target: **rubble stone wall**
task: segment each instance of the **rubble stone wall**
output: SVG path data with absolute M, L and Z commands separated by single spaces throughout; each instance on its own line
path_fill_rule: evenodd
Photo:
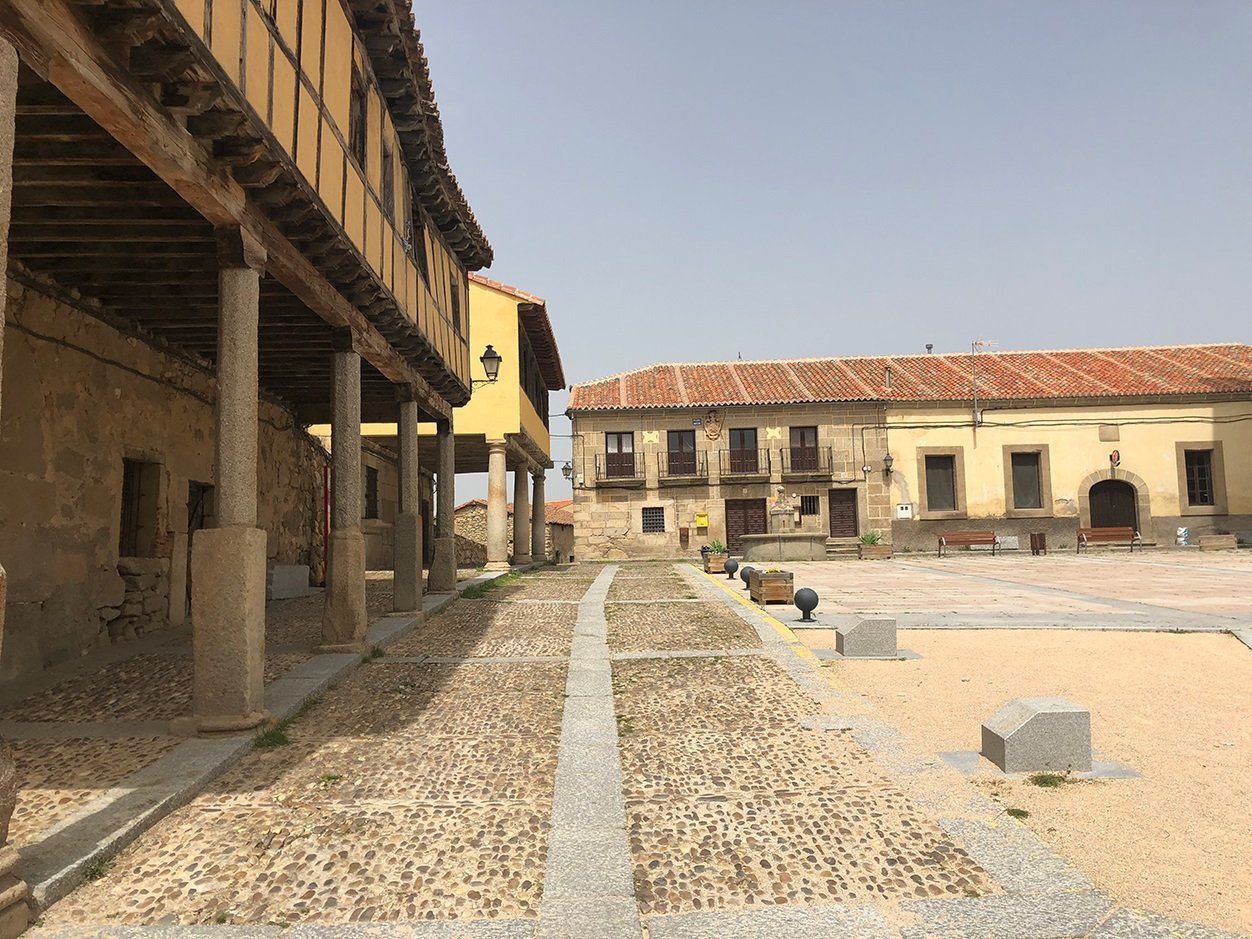
M 215 382 L 209 370 L 112 327 L 77 304 L 59 301 L 11 279 L 8 285 L 3 371 L 3 413 L 0 417 L 0 561 L 8 572 L 8 593 L 0 669 L 0 681 L 11 681 L 112 642 L 185 621 L 188 593 L 189 497 L 196 485 L 213 483 Z M 323 577 L 322 498 L 324 451 L 281 405 L 262 399 L 259 410 L 259 526 L 267 531 L 269 564 L 310 564 L 315 581 Z M 149 491 L 156 501 L 143 558 L 119 558 L 124 459 L 157 465 Z M 212 525 L 212 498 L 205 500 L 204 525 Z

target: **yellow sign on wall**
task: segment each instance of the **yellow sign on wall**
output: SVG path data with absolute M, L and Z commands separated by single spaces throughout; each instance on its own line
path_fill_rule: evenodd
M 709 524 L 709 518 L 708 513 L 696 513 L 695 518 L 695 524 L 697 528 L 707 528 Z

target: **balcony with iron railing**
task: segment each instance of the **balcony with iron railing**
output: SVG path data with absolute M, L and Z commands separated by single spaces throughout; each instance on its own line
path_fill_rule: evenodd
M 707 454 L 703 452 L 677 451 L 662 451 L 656 455 L 658 470 L 658 481 L 660 485 L 671 485 L 699 483 L 708 479 L 708 469 Z
M 595 477 L 597 485 L 606 486 L 639 487 L 645 484 L 644 464 L 640 455 L 633 453 L 602 453 L 595 456 Z
M 789 447 L 780 449 L 781 459 L 781 473 L 784 478 L 827 477 L 832 476 L 832 449 L 828 447 Z
M 721 478 L 768 478 L 771 471 L 771 452 L 767 449 L 719 450 L 719 468 Z

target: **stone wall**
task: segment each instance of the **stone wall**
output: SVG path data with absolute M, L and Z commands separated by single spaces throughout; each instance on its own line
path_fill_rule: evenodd
M 486 504 L 481 500 L 474 500 L 459 507 L 455 515 L 457 563 L 458 568 L 476 568 L 486 564 Z M 548 523 L 546 527 L 545 548 L 545 558 L 556 558 L 563 563 L 574 555 L 574 535 L 572 526 Z M 513 519 L 511 513 L 508 517 L 507 536 L 509 557 L 513 555 Z
M 93 315 L 10 280 L 3 356 L 3 413 L 0 417 L 0 559 L 10 575 L 0 680 L 6 681 L 88 653 L 96 646 L 185 621 L 192 492 L 214 479 L 214 380 L 205 367 L 162 351 L 139 338 L 120 332 Z M 284 408 L 263 399 L 259 411 L 258 524 L 266 530 L 269 564 L 309 564 L 315 580 L 323 579 L 322 482 L 325 453 Z M 146 520 L 143 557 L 120 559 L 123 460 L 139 460 L 151 471 L 144 477 L 153 510 Z M 212 525 L 211 489 L 198 514 L 203 525 Z
M 857 492 L 857 531 L 890 533 L 892 509 L 889 489 L 881 470 L 887 444 L 878 407 L 863 405 L 806 404 L 802 405 L 576 413 L 573 417 L 575 554 L 579 560 L 696 557 L 701 546 L 711 540 L 727 541 L 725 502 L 736 499 L 764 499 L 769 506 L 778 496 L 777 486 L 783 486 L 787 498 L 817 497 L 818 514 L 802 517 L 801 530 L 829 531 L 829 490 L 851 488 Z M 756 428 L 758 449 L 770 451 L 770 465 L 760 480 L 721 479 L 719 453 L 728 448 L 731 428 Z M 697 452 L 706 461 L 707 480 L 695 485 L 676 485 L 661 476 L 659 459 L 668 446 L 668 430 L 695 430 Z M 632 484 L 596 479 L 596 458 L 604 453 L 606 432 L 633 432 L 635 457 L 643 478 Z M 781 450 L 789 448 L 791 427 L 815 427 L 822 456 L 830 453 L 829 475 L 820 478 L 784 472 Z M 643 508 L 660 508 L 665 515 L 664 533 L 642 532 Z M 698 517 L 707 515 L 708 527 L 697 525 Z M 711 412 L 721 424 L 715 428 L 709 418 Z M 868 477 L 861 470 L 866 463 L 872 467 Z M 687 529 L 687 545 L 682 542 L 683 528 Z

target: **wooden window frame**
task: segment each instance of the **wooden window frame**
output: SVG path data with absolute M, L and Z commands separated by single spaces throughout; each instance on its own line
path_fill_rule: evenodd
M 355 162 L 368 187 L 367 166 L 368 144 L 368 87 L 364 74 L 354 60 L 351 66 L 348 130 L 348 152 L 351 159 Z
M 1054 516 L 1052 489 L 1050 473 L 1050 455 L 1048 445 L 1039 444 L 1031 445 L 1003 445 L 1003 466 L 1005 486 L 1005 505 L 1004 518 L 1048 518 Z M 1012 455 L 1024 453 L 1035 453 L 1039 455 L 1040 508 L 1019 508 L 1015 506 L 1015 496 L 1012 473 Z
M 921 447 L 916 450 L 918 481 L 918 518 L 939 520 L 946 519 L 968 519 L 966 492 L 964 446 L 953 447 Z M 949 456 L 954 458 L 954 470 L 955 510 L 931 511 L 928 507 L 926 460 L 927 456 Z
M 381 148 L 380 177 L 380 199 L 384 215 L 394 226 L 395 216 L 395 160 L 393 148 L 384 141 Z
M 1178 492 L 1179 514 L 1183 516 L 1217 516 L 1229 514 L 1222 442 L 1217 440 L 1206 441 L 1181 441 L 1176 443 L 1176 457 L 1179 488 Z M 1186 451 L 1210 450 L 1211 461 L 1213 505 L 1193 505 L 1189 503 L 1185 461 Z

